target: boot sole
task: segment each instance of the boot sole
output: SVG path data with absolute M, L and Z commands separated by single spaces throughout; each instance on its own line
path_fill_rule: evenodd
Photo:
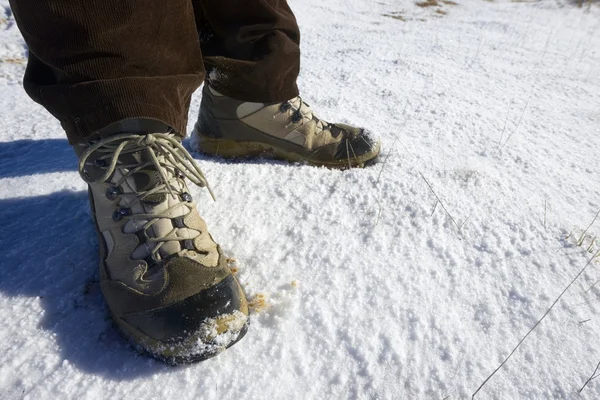
M 254 158 L 269 156 L 274 158 L 291 162 L 305 162 L 311 165 L 320 166 L 337 169 L 345 169 L 368 166 L 376 162 L 378 156 L 380 151 L 380 143 L 377 143 L 373 150 L 362 155 L 344 160 L 326 161 L 318 160 L 296 153 L 288 151 L 266 143 L 251 141 L 242 141 L 218 138 L 213 138 L 200 134 L 196 130 L 194 133 L 197 139 L 197 150 L 207 155 L 229 159 Z

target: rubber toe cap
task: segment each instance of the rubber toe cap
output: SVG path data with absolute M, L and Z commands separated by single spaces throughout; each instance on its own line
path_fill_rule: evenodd
M 239 314 L 247 317 L 248 311 L 246 299 L 236 279 L 230 275 L 217 284 L 177 303 L 161 308 L 135 313 L 126 314 L 121 317 L 123 321 L 153 340 L 166 344 L 183 342 L 187 338 L 195 334 L 209 322 L 228 316 Z

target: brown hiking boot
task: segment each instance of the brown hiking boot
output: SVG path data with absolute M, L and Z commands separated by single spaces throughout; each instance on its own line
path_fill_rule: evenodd
M 282 103 L 263 104 L 239 101 L 220 94 L 205 84 L 203 94 L 199 117 L 194 130 L 195 147 L 203 153 L 228 158 L 255 156 L 266 154 L 290 161 L 305 161 L 314 165 L 338 168 L 348 168 L 365 165 L 376 158 L 380 151 L 380 143 L 363 129 L 341 124 L 331 124 L 319 119 L 312 111 L 309 105 L 305 103 L 298 97 Z
M 141 350 L 172 364 L 194 362 L 211 357 L 237 342 L 247 332 L 248 308 L 244 293 L 228 267 L 219 247 L 213 240 L 198 212 L 185 182 L 185 177 L 198 186 L 207 186 L 204 176 L 191 157 L 172 133 L 158 133 L 143 135 L 126 133 L 75 146 L 80 159 L 79 172 L 88 185 L 92 212 L 99 238 L 101 288 L 114 320 L 126 337 Z

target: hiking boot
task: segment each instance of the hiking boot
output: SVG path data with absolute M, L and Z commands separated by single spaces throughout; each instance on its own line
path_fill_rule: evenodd
M 205 177 L 175 135 L 168 133 L 156 133 L 143 135 L 124 133 L 75 146 L 79 159 L 79 173 L 88 184 L 92 215 L 98 232 L 100 259 L 100 285 L 114 321 L 123 333 L 137 348 L 171 364 L 178 364 L 199 361 L 216 355 L 242 338 L 248 327 L 248 306 L 244 293 L 228 266 L 219 246 L 214 242 L 197 210 L 184 178 L 201 187 L 208 186 Z
M 363 129 L 342 124 L 330 124 L 318 118 L 307 104 L 299 97 L 280 103 L 254 103 L 240 101 L 224 96 L 205 84 L 199 116 L 194 132 L 195 146 L 200 151 L 210 155 L 231 158 L 270 155 L 290 161 L 304 161 L 314 165 L 338 168 L 348 168 L 363 166 L 376 158 L 380 151 L 380 143 Z

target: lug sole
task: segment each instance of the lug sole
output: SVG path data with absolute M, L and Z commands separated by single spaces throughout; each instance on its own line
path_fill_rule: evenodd
M 214 138 L 203 135 L 195 131 L 194 134 L 197 139 L 198 151 L 208 155 L 228 159 L 255 158 L 269 156 L 274 158 L 291 162 L 306 162 L 312 165 L 338 169 L 345 169 L 368 166 L 376 162 L 380 149 L 379 143 L 369 152 L 362 155 L 344 160 L 324 161 L 288 151 L 266 143 L 253 141 L 242 141 L 219 138 Z

